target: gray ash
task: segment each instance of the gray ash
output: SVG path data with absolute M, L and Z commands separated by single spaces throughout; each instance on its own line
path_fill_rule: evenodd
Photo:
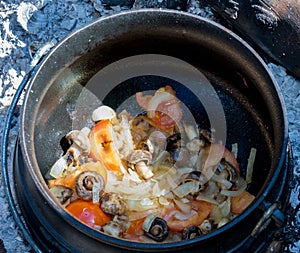
M 203 16 L 213 20 L 217 20 L 208 7 L 195 0 L 159 0 L 155 1 L 133 0 L 58 0 L 54 1 L 44 0 L 31 0 L 26 1 L 14 0 L 8 1 L 0 0 L 0 92 L 0 109 L 1 135 L 7 109 L 15 92 L 26 72 L 28 72 L 31 59 L 29 49 L 30 45 L 34 46 L 35 43 L 58 42 L 73 31 L 80 28 L 98 18 L 133 8 L 142 8 L 146 7 L 180 9 L 196 15 Z M 295 166 L 293 182 L 294 182 L 287 215 L 287 224 L 284 230 L 284 235 L 285 245 L 284 252 L 298 252 L 300 245 L 299 231 L 300 223 L 299 184 L 300 166 L 300 81 L 287 74 L 283 67 L 270 63 L 268 66 L 273 73 L 280 87 L 286 105 L 289 122 L 289 134 L 293 148 Z M 30 246 L 25 242 L 12 217 L 4 192 L 2 178 L 0 174 L 0 204 L 1 208 L 0 217 L 0 252 L 31 252 Z M 15 125 L 13 130 L 12 137 L 17 137 L 18 115 L 16 115 Z M 13 149 L 14 142 L 11 143 Z

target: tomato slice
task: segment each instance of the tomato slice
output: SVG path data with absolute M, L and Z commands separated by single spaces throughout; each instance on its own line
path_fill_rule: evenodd
M 177 100 L 173 99 L 172 100 L 166 101 L 161 102 L 158 106 L 153 121 L 157 126 L 159 128 L 162 130 L 167 130 L 173 127 L 178 123 L 179 123 L 182 118 L 182 113 L 179 102 Z
M 252 203 L 255 198 L 255 196 L 246 191 L 241 194 L 241 195 L 236 197 L 232 197 L 231 202 L 231 210 L 233 213 L 240 214 Z
M 214 166 L 216 166 L 221 160 L 223 158 L 235 168 L 237 173 L 239 174 L 240 172 L 239 165 L 236 159 L 232 153 L 224 146 L 220 144 L 214 143 L 213 143 L 206 148 L 205 147 L 204 155 L 204 159 L 205 161 L 202 167 L 204 171 L 208 168 Z
M 136 93 L 136 99 L 139 105 L 148 111 L 152 100 L 153 101 L 156 100 L 156 103 L 153 103 L 158 106 L 155 109 L 155 113 L 154 117 L 149 118 L 150 123 L 155 127 L 167 132 L 172 132 L 172 131 L 176 124 L 178 124 L 182 118 L 182 112 L 180 103 L 176 96 L 176 92 L 172 88 L 172 87 L 168 85 L 164 87 L 157 90 L 153 96 L 149 95 L 144 95 L 140 92 Z M 171 95 L 169 96 L 161 95 L 162 93 Z
M 103 212 L 100 207 L 99 204 L 94 204 L 92 201 L 76 200 L 75 201 L 69 204 L 66 208 L 68 212 L 81 221 L 89 226 L 94 227 L 95 225 L 102 226 L 104 225 L 111 220 L 111 216 Z
M 145 218 L 143 218 L 132 222 L 131 223 L 129 227 L 126 232 L 126 234 L 131 235 L 142 235 L 143 233 L 143 225 Z
M 114 145 L 112 134 L 113 129 L 110 120 L 103 120 L 96 123 L 92 129 L 89 135 L 91 146 L 90 156 L 96 161 L 102 161 L 106 165 L 108 169 L 115 171 L 120 171 L 121 160 L 118 151 Z
M 212 210 L 212 204 L 209 203 L 204 201 L 200 201 L 196 200 L 198 201 L 193 201 L 191 202 L 192 210 L 193 210 L 197 212 L 192 216 L 186 219 L 184 219 L 180 220 L 175 217 L 175 212 L 173 211 L 177 209 L 170 209 L 169 208 L 167 212 L 164 212 L 163 217 L 167 222 L 168 226 L 171 231 L 181 232 L 182 231 L 187 227 L 191 225 L 199 226 L 209 215 Z M 169 211 L 174 213 L 174 215 L 170 215 Z

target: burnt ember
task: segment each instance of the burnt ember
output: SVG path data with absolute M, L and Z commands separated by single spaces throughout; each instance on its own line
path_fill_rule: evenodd
M 197 15 L 219 22 L 218 17 L 213 14 L 210 7 L 197 0 L 99 0 L 58 0 L 54 1 L 44 0 L 30 0 L 26 1 L 14 0 L 9 1 L 0 0 L 0 92 L 0 120 L 1 124 L 0 135 L 2 136 L 6 113 L 17 88 L 28 71 L 32 58 L 42 44 L 49 43 L 56 44 L 69 34 L 98 18 L 132 9 L 147 8 L 165 8 L 185 11 Z M 291 141 L 294 159 L 294 170 L 289 181 L 289 186 L 291 193 L 287 210 L 287 223 L 281 231 L 275 235 L 274 248 L 279 248 L 284 252 L 298 252 L 300 245 L 299 231 L 300 223 L 300 201 L 299 197 L 300 187 L 300 86 L 300 80 L 288 74 L 285 68 L 267 60 L 267 64 L 279 85 L 286 106 L 289 123 L 289 136 Z M 32 252 L 31 248 L 19 230 L 11 214 L 5 194 L 2 176 L 0 171 L 0 252 Z M 18 125 L 19 115 L 15 115 L 12 129 L 10 150 L 12 153 L 18 132 Z

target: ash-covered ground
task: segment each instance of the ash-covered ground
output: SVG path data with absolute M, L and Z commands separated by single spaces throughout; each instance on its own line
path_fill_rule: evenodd
M 0 0 L 0 101 L 1 135 L 7 109 L 23 77 L 29 70 L 31 59 L 30 48 L 34 50 L 38 45 L 49 42 L 56 43 L 73 31 L 98 18 L 115 13 L 133 8 L 137 9 L 146 7 L 178 9 L 219 21 L 208 7 L 195 0 L 186 1 L 176 0 L 169 1 L 165 0 L 80 0 L 32 0 L 28 1 L 12 0 Z M 295 185 L 290 198 L 288 223 L 285 229 L 285 239 L 287 243 L 284 249 L 285 252 L 299 252 L 300 245 L 299 230 L 300 217 L 299 200 L 300 150 L 300 81 L 292 76 L 287 74 L 284 68 L 269 61 L 268 65 L 279 85 L 286 104 L 289 123 L 289 134 L 292 144 L 295 161 L 294 175 Z M 29 252 L 31 248 L 24 240 L 12 217 L 3 188 L 2 178 L 0 176 L 0 252 L 25 252 Z M 14 134 L 16 136 L 18 123 L 16 120 Z M 1 244 L 3 240 L 4 248 Z

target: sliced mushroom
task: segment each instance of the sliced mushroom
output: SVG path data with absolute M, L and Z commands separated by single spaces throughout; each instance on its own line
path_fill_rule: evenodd
M 204 141 L 197 138 L 192 139 L 190 142 L 189 141 L 186 145 L 186 147 L 189 151 L 194 152 L 199 152 L 201 148 L 203 148 L 205 145 Z
M 208 180 L 207 179 L 200 171 L 193 171 L 189 173 L 183 175 L 181 179 L 181 183 L 184 183 L 190 181 L 198 181 L 200 184 L 200 190 L 202 190 L 204 189 L 206 185 Z
M 102 197 L 101 196 L 100 205 L 101 209 L 106 213 L 113 215 L 123 215 L 126 211 L 126 203 L 124 199 L 119 194 L 109 192 L 111 193 L 104 193 Z
M 187 136 L 189 140 L 192 140 L 198 138 L 198 135 L 196 130 L 196 126 L 194 126 L 190 124 L 183 124 L 184 129 Z
M 176 133 L 168 137 L 166 141 L 167 141 L 166 150 L 172 154 L 181 148 L 182 145 L 181 140 L 181 135 L 180 133 Z
M 193 239 L 200 236 L 201 234 L 202 236 L 202 233 L 199 227 L 194 225 L 192 225 L 188 227 L 183 230 L 182 239 L 185 240 Z
M 205 129 L 200 129 L 200 140 L 204 141 L 205 144 L 210 144 L 215 142 L 214 138 L 213 137 L 213 131 L 214 131 L 213 129 L 209 130 Z
M 63 151 L 63 154 L 66 154 L 69 148 L 71 147 L 72 143 L 70 143 L 70 141 L 65 137 L 67 136 L 63 136 L 60 141 L 60 145 Z
M 169 230 L 167 224 L 167 222 L 163 219 L 155 216 L 155 215 L 151 215 L 147 217 L 146 218 L 143 224 L 144 233 L 150 238 L 158 242 L 162 242 L 163 241 L 167 238 Z
M 152 155 L 149 151 L 143 150 L 136 150 L 128 156 L 128 163 L 132 165 L 134 165 L 134 167 L 138 174 L 144 178 L 146 180 L 147 180 L 153 177 L 153 173 L 151 169 L 149 167 L 150 164 L 152 159 Z
M 193 162 L 191 158 L 191 154 L 187 148 L 183 146 L 183 142 L 180 133 L 175 133 L 167 138 L 166 152 L 167 150 L 171 155 L 173 159 L 173 163 L 176 163 L 177 167 L 193 167 Z
M 90 151 L 90 142 L 87 135 L 83 132 L 85 131 L 75 130 L 73 130 L 66 135 L 66 138 L 69 142 L 70 143 L 80 150 L 82 155 L 88 155 Z
M 104 233 L 117 238 L 122 238 L 123 236 L 123 230 L 122 226 L 118 223 L 114 221 L 111 221 L 107 223 L 102 227 L 102 229 Z
M 207 219 L 205 219 L 201 224 L 199 227 L 201 231 L 203 234 L 207 234 L 211 232 L 212 230 L 212 223 Z
M 146 139 L 148 140 L 144 140 L 139 143 L 137 147 L 137 149 L 140 149 L 141 150 L 150 152 L 152 155 L 154 151 L 154 147 L 153 144 L 150 139 Z
M 219 163 L 217 170 L 219 171 L 219 175 L 225 179 L 231 182 L 235 182 L 238 176 L 238 175 L 235 168 L 229 163 L 223 160 Z
M 97 184 L 97 190 L 96 195 L 97 193 L 99 197 L 103 194 L 105 187 L 105 183 L 103 178 L 100 174 L 95 171 L 83 171 L 78 175 L 75 188 L 77 193 L 79 197 L 85 200 L 89 200 L 94 199 L 95 189 L 94 184 Z
M 52 166 L 49 171 L 49 175 L 55 178 L 59 177 L 64 176 L 64 173 L 68 173 L 68 169 L 79 165 L 86 162 L 88 156 L 90 152 L 90 143 L 85 130 L 80 131 L 78 130 L 74 130 L 70 132 L 59 141 L 64 153 L 63 156 L 58 159 Z
M 112 108 L 103 105 L 94 110 L 92 114 L 92 120 L 95 122 L 102 120 L 108 119 L 110 120 L 116 117 L 116 113 Z
M 53 194 L 58 200 L 61 204 L 65 206 L 68 205 L 73 194 L 73 190 L 69 188 L 62 186 L 55 186 L 51 188 L 50 189 L 50 190 Z

